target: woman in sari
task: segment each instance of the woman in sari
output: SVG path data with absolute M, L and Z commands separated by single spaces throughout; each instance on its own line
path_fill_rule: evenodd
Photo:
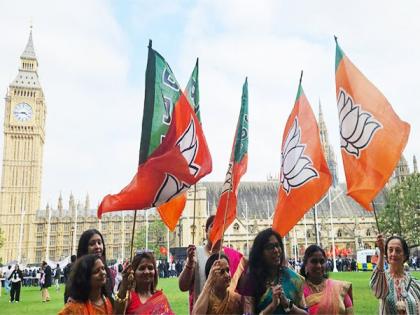
M 95 255 L 86 255 L 76 261 L 71 273 L 68 286 L 68 291 L 70 298 L 63 308 L 58 314 L 61 315 L 109 315 L 113 314 L 113 309 L 111 301 L 106 289 L 105 290 L 107 276 L 106 273 L 105 266 L 100 258 Z
M 316 245 L 311 245 L 306 249 L 301 268 L 301 274 L 305 279 L 305 283 L 303 289 L 306 304 L 310 315 L 321 314 L 353 314 L 353 306 L 351 294 L 351 283 L 342 281 L 327 279 L 326 268 L 327 259 L 324 250 L 320 247 Z
M 379 308 L 379 314 L 420 314 L 420 282 L 412 278 L 408 271 L 404 271 L 404 263 L 409 259 L 409 248 L 406 241 L 402 238 L 398 236 L 391 236 L 385 243 L 382 235 L 378 234 L 376 244 L 379 249 L 379 254 L 377 266 L 372 274 L 370 282 L 370 286 L 376 298 L 380 299 Z M 386 256 L 389 266 L 389 270 L 384 270 L 384 259 Z
M 244 312 L 248 314 L 285 314 L 289 313 L 298 314 L 307 314 L 302 290 L 304 281 L 302 277 L 287 267 L 287 262 L 285 256 L 283 243 L 279 234 L 270 228 L 260 232 L 256 237 L 250 252 L 246 285 L 242 292 L 245 298 Z
M 134 257 L 131 265 L 129 264 L 123 272 L 120 288 L 115 298 L 115 314 L 143 315 L 154 314 L 174 314 L 171 309 L 168 300 L 161 290 L 156 290 L 158 279 L 158 273 L 156 267 L 156 262 L 152 253 L 148 252 L 142 252 Z
M 229 264 L 229 260 L 227 256 L 221 253 L 219 260 L 219 254 L 217 253 L 211 255 L 207 261 L 205 267 L 206 281 L 202 290 L 196 302 L 192 311 L 192 315 L 203 314 L 243 314 L 241 303 L 241 296 L 232 289 L 230 289 L 231 280 Z

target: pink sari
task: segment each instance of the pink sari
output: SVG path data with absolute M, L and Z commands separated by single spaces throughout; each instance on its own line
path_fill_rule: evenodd
M 171 309 L 168 301 L 166 297 L 162 291 L 157 291 L 144 303 L 141 302 L 137 292 L 132 291 L 130 296 L 130 300 L 126 312 L 127 315 L 171 315 L 175 315 Z
M 352 294 L 351 289 L 352 291 L 351 283 L 342 281 L 327 279 L 326 281 L 325 288 L 320 292 L 312 292 L 311 288 L 305 280 L 305 283 L 303 289 L 305 300 L 310 315 L 321 314 L 353 314 Z

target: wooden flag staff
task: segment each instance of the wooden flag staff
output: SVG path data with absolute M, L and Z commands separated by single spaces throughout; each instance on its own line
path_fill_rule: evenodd
M 196 183 L 194 186 L 194 192 L 193 209 L 193 220 L 192 229 L 193 227 L 192 236 L 192 243 L 194 246 L 195 242 L 195 239 L 196 227 L 195 223 L 196 219 L 196 191 L 197 193 Z

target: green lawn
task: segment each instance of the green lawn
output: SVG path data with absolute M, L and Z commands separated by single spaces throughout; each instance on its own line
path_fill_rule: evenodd
M 41 303 L 41 294 L 39 288 L 32 287 L 30 288 L 23 288 L 21 295 L 21 302 L 12 304 L 8 302 L 10 297 L 6 295 L 4 288 L 2 290 L 2 295 L 0 298 L 0 314 L 27 315 L 31 314 L 38 315 L 46 315 L 55 314 L 60 310 L 63 305 L 63 288 L 57 293 L 54 287 L 50 288 L 51 302 L 45 303 Z M 331 273 L 330 277 L 336 279 L 350 281 L 353 285 L 353 293 L 355 308 L 355 314 L 376 314 L 378 309 L 378 302 L 373 296 L 369 288 L 369 282 L 370 272 L 362 272 L 354 273 L 344 272 L 342 273 Z M 170 302 L 172 308 L 176 314 L 188 314 L 188 293 L 179 291 L 176 277 L 168 279 L 159 279 L 159 287 L 163 289 Z M 412 272 L 413 276 L 420 280 L 420 272 Z

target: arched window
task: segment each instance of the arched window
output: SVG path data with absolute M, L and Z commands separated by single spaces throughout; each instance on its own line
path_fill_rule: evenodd
M 233 229 L 236 231 L 240 230 L 239 229 L 239 225 L 240 224 L 236 223 L 233 225 Z
M 340 228 L 337 233 L 337 237 L 342 237 L 342 232 Z
M 366 234 L 366 236 L 371 236 L 371 232 L 370 229 L 367 229 Z

